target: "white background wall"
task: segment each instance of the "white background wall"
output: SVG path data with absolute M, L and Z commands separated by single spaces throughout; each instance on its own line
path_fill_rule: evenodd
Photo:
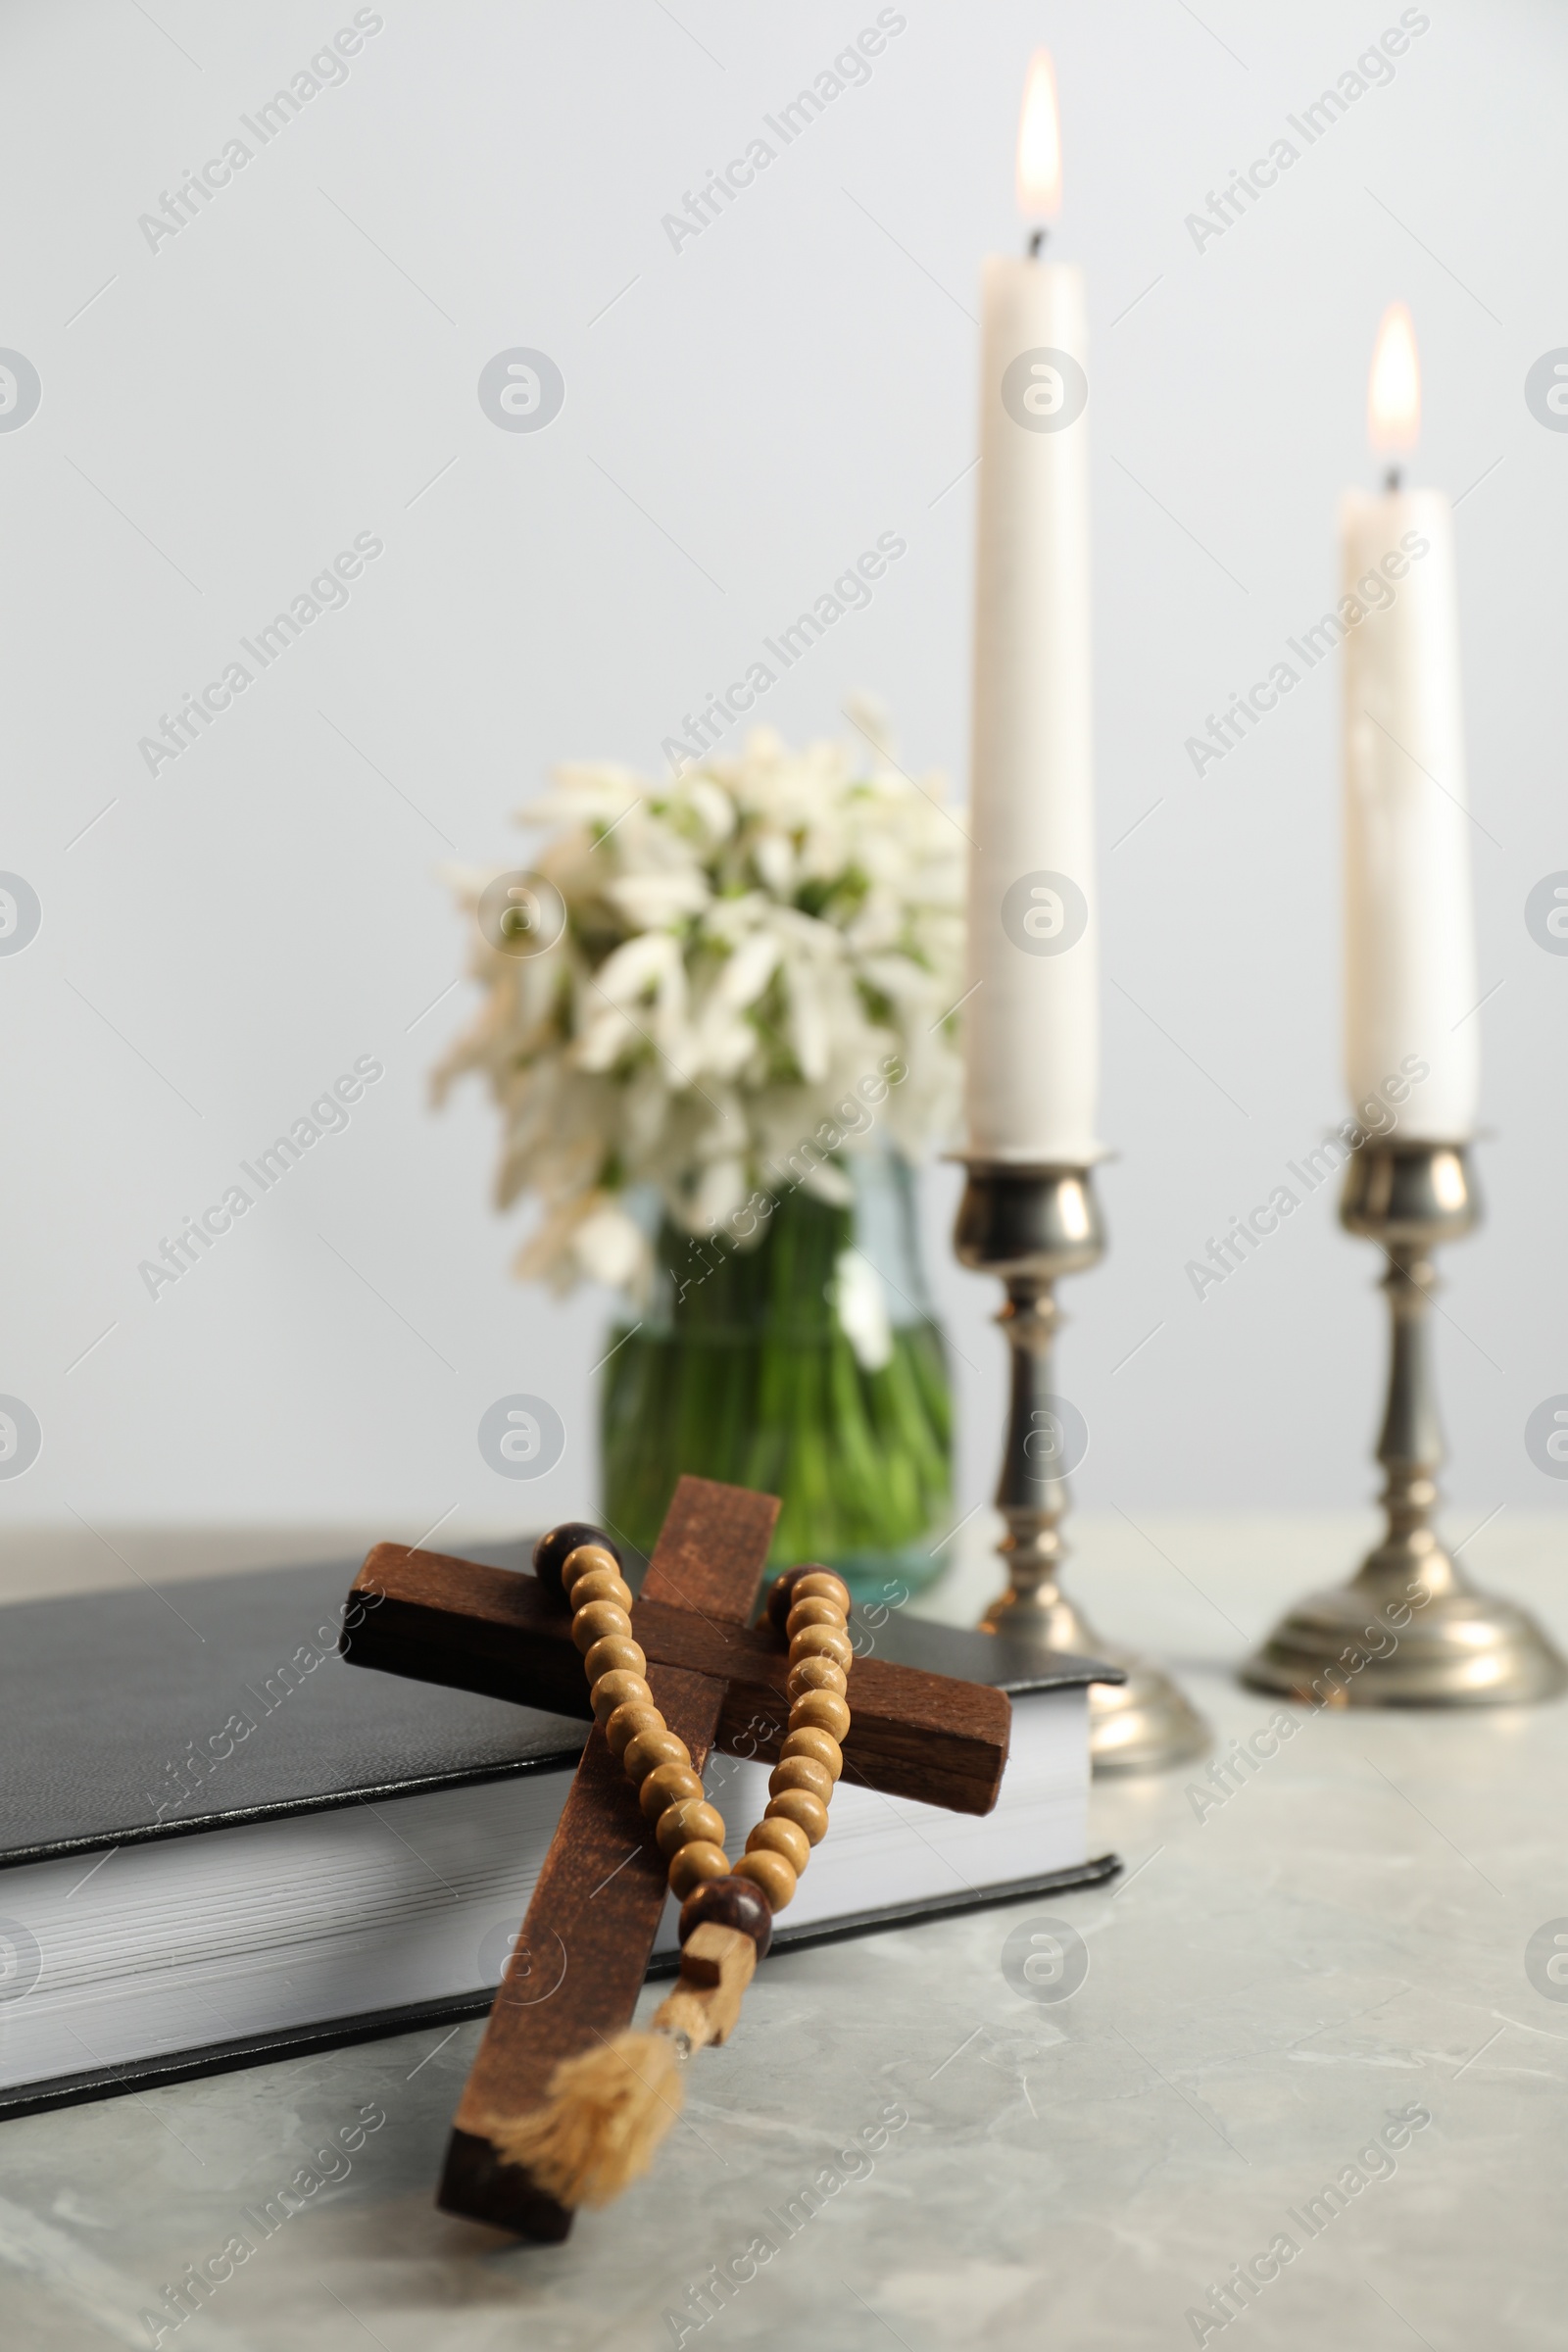
M 833 729 L 846 692 L 870 686 L 894 706 L 906 758 L 964 779 L 972 480 L 979 259 L 1015 239 L 1010 151 L 1029 48 L 1054 45 L 1065 117 L 1067 202 L 1056 249 L 1088 270 L 1092 322 L 1098 736 L 1104 915 L 1108 1261 L 1072 1287 L 1060 1379 L 1095 1430 L 1079 1494 L 1101 1507 L 1342 1505 L 1366 1494 L 1384 1341 L 1372 1251 L 1338 1233 L 1329 1189 L 1200 1305 L 1182 1265 L 1340 1113 L 1337 675 L 1325 662 L 1245 747 L 1196 780 L 1183 742 L 1332 600 L 1338 491 L 1372 478 L 1362 428 L 1367 359 L 1385 302 L 1411 302 L 1426 363 L 1427 431 L 1414 475 L 1456 494 L 1483 984 L 1488 1225 L 1449 1258 L 1440 1345 L 1455 1495 L 1473 1512 L 1565 1498 L 1525 1457 L 1526 1413 L 1568 1382 L 1563 1198 L 1567 969 L 1524 931 L 1528 888 L 1568 859 L 1561 760 L 1568 445 L 1525 409 L 1526 368 L 1568 336 L 1561 177 L 1568 27 L 1556 7 L 1432 3 L 1430 30 L 1245 220 L 1200 254 L 1183 220 L 1397 18 L 1396 7 L 1122 0 L 1100 8 L 900 0 L 907 28 L 719 223 L 674 253 L 660 220 L 874 18 L 874 6 L 387 1 L 362 55 L 177 237 L 150 251 L 136 221 L 353 17 L 351 5 L 12 0 L 0 22 L 1 338 L 39 369 L 42 407 L 0 444 L 3 865 L 38 891 L 43 929 L 0 973 L 5 1076 L 0 1380 L 41 1418 L 42 1457 L 0 1493 L 0 1519 L 324 1517 L 492 1523 L 584 1508 L 595 1493 L 592 1386 L 609 1301 L 557 1302 L 505 1277 L 516 1236 L 488 1211 L 494 1122 L 475 1092 L 432 1117 L 426 1072 L 463 1013 L 462 938 L 436 867 L 516 854 L 507 818 L 558 758 L 607 754 L 654 768 L 661 738 L 884 529 L 906 535 L 908 557 L 771 695 L 767 715 L 793 737 Z M 386 1067 L 354 1115 L 174 1289 L 149 1299 L 136 1264 L 362 1054 Z M 384 538 L 385 556 L 195 747 L 149 777 L 136 743 L 362 530 Z M 952 1170 L 928 1179 L 931 1263 L 957 1350 L 966 1509 L 993 1479 L 1003 1366 L 990 1288 L 951 1264 Z M 566 1421 L 567 1454 L 538 1489 L 502 1485 L 475 1448 L 480 1411 L 512 1390 L 547 1393 Z M 566 407 L 539 435 L 497 431 L 474 395 L 485 360 L 520 343 L 560 363 Z

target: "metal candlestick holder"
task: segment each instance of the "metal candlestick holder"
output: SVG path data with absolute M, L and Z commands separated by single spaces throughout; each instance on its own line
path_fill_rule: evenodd
M 1091 1754 L 1096 1772 L 1156 1770 L 1205 1750 L 1209 1729 L 1168 1677 L 1102 1641 L 1058 1587 L 1067 1548 L 1059 1527 L 1069 1503 L 1062 1421 L 1052 1382 L 1053 1342 L 1062 1316 L 1054 1297 L 1057 1278 L 1092 1267 L 1104 1252 L 1104 1230 L 1089 1167 L 1023 1167 L 967 1158 L 968 1178 L 954 1233 L 956 1253 L 964 1266 L 1000 1276 L 1007 1296 L 998 1318 L 1011 1352 L 1010 1410 L 996 1502 L 1007 1525 L 1000 1549 L 1010 1583 L 980 1621 L 984 1629 L 1041 1648 L 1101 1658 L 1125 1669 L 1124 1684 L 1091 1686 Z
M 1474 1592 L 1432 1529 L 1444 1456 L 1431 1356 L 1429 1305 L 1437 1285 L 1432 1253 L 1439 1244 L 1463 1238 L 1480 1218 L 1480 1202 L 1462 1144 L 1366 1144 L 1348 1162 L 1340 1214 L 1348 1231 L 1380 1244 L 1388 1263 L 1382 1282 L 1392 1313 L 1392 1345 L 1387 1404 L 1377 1454 L 1385 1472 L 1386 1534 L 1347 1586 L 1308 1598 L 1290 1611 L 1242 1672 L 1245 1684 L 1310 1703 L 1346 1705 L 1465 1705 L 1537 1701 L 1568 1685 L 1568 1668 L 1535 1621 L 1514 1603 Z

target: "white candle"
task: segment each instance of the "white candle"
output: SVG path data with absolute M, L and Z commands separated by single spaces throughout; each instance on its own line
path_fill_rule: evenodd
M 980 464 L 970 794 L 965 1092 L 968 1154 L 1003 1162 L 1082 1165 L 1098 1155 L 1098 936 L 1093 817 L 1085 294 L 1080 271 L 1052 262 L 990 255 L 984 268 Z M 1019 209 L 1036 219 L 1054 216 L 1060 173 L 1050 58 L 1035 54 L 1019 139 Z
M 1352 1107 L 1394 1100 L 1399 1137 L 1430 1142 L 1464 1142 L 1474 1131 L 1479 1086 L 1479 1019 L 1460 692 L 1456 583 L 1450 505 L 1436 490 L 1404 491 L 1392 486 L 1382 497 L 1350 493 L 1342 510 L 1346 643 L 1345 692 L 1346 876 L 1346 1066 Z M 1419 380 L 1408 312 L 1396 305 L 1385 318 L 1374 363 L 1370 408 L 1374 445 L 1391 454 L 1414 445 L 1419 419 Z

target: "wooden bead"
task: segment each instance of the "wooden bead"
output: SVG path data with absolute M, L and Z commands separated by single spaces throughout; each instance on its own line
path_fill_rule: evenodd
M 571 1634 L 575 1646 L 584 1654 L 598 1641 L 612 1634 L 630 1636 L 632 1631 L 629 1613 L 612 1603 L 597 1600 L 574 1613 Z
M 603 1532 L 585 1522 L 566 1522 L 548 1532 L 535 1544 L 532 1563 L 535 1575 L 554 1598 L 564 1598 L 563 1569 L 565 1561 L 579 1547 L 591 1544 L 603 1547 L 614 1565 L 621 1565 L 618 1549 Z
M 607 1600 L 629 1612 L 634 1604 L 630 1587 L 613 1567 L 594 1569 L 575 1578 L 570 1590 L 570 1604 L 574 1611 L 593 1601 Z M 580 1555 L 573 1554 L 573 1562 Z
M 591 1701 L 595 1718 L 603 1724 L 622 1705 L 636 1703 L 652 1707 L 653 1699 L 652 1689 L 644 1677 L 624 1670 L 616 1670 L 601 1677 L 592 1689 Z
M 820 1572 L 810 1563 L 803 1563 L 786 1570 L 770 1588 L 765 1606 L 766 1620 L 780 1639 L 785 1639 L 785 1627 L 790 1608 L 793 1604 L 796 1588 L 806 1576 Z
M 825 1767 L 811 1759 L 797 1756 L 781 1762 L 772 1771 L 768 1784 L 770 1798 L 789 1790 L 804 1790 L 825 1806 L 831 1798 L 834 1783 Z
M 703 1883 L 730 1875 L 731 1866 L 721 1847 L 714 1843 L 695 1841 L 679 1848 L 669 1863 L 667 1879 L 670 1889 L 683 1903 Z
M 800 1788 L 791 1788 L 771 1797 L 764 1813 L 764 1819 L 783 1820 L 793 1823 L 804 1833 L 810 1844 L 816 1845 L 826 1834 L 829 1824 L 827 1805 L 820 1798 Z
M 790 1642 L 790 1661 L 792 1666 L 801 1663 L 807 1656 L 825 1656 L 833 1660 L 848 1674 L 854 1662 L 855 1653 L 848 1635 L 832 1627 L 821 1625 L 811 1625 L 804 1628 Z
M 690 1769 L 691 1757 L 686 1743 L 666 1729 L 638 1732 L 623 1749 L 620 1761 L 628 1778 L 638 1785 L 657 1767 L 666 1764 L 677 1764 Z
M 842 1776 L 843 1756 L 840 1743 L 824 1731 L 816 1728 L 802 1728 L 789 1731 L 780 1746 L 780 1763 L 804 1757 L 824 1766 L 834 1783 Z
M 797 1874 L 784 1855 L 765 1849 L 746 1853 L 734 1867 L 734 1875 L 751 1881 L 759 1886 L 775 1914 L 786 1906 L 793 1897 L 797 1886 Z M 701 1848 L 685 1848 L 679 1861 L 687 1854 L 706 1850 Z
M 786 1681 L 786 1695 L 792 1701 L 812 1690 L 826 1690 L 843 1698 L 847 1690 L 847 1677 L 843 1669 L 830 1658 L 808 1656 L 790 1668 Z
M 843 1631 L 846 1623 L 844 1612 L 828 1601 L 816 1597 L 797 1601 L 791 1608 L 786 1624 L 786 1638 L 793 1642 L 796 1635 L 810 1625 L 824 1625 Z
M 731 1876 L 708 1880 L 685 1900 L 679 1918 L 679 1936 L 683 1947 L 698 1927 L 709 1923 L 730 1928 L 751 1936 L 757 1947 L 758 1960 L 765 1957 L 770 1943 L 772 1912 L 760 1887 L 750 1881 Z
M 658 1765 L 643 1781 L 639 1793 L 639 1802 L 643 1813 L 650 1821 L 656 1821 L 668 1806 L 683 1801 L 703 1798 L 704 1792 L 702 1781 L 694 1771 L 677 1763 Z
M 800 1579 L 793 1589 L 792 1598 L 796 1602 L 808 1598 L 822 1598 L 830 1600 L 846 1618 L 851 1608 L 851 1595 L 845 1583 L 836 1575 L 826 1569 L 812 1569 Z
M 666 1728 L 662 1714 L 650 1697 L 635 1697 L 616 1706 L 604 1721 L 607 1740 L 613 1755 L 619 1761 L 629 1740 L 639 1733 L 659 1731 Z
M 746 1852 L 765 1850 L 782 1853 L 798 1874 L 804 1872 L 809 1857 L 810 1843 L 804 1830 L 792 1819 L 785 1816 L 765 1816 L 748 1835 Z
M 620 1554 L 599 1535 L 576 1546 L 563 1560 L 561 1573 L 563 1589 L 569 1602 L 578 1580 L 584 1575 L 608 1569 L 617 1574 L 621 1572 Z
M 792 1703 L 789 1729 L 818 1728 L 826 1732 L 836 1740 L 842 1740 L 848 1732 L 852 1719 L 850 1707 L 842 1697 L 825 1690 L 808 1691 Z
M 654 1834 L 661 1852 L 668 1861 L 682 1846 L 695 1842 L 704 1842 L 722 1847 L 726 1826 L 718 1812 L 702 1797 L 683 1799 L 662 1809 L 658 1818 Z
M 631 1636 L 610 1635 L 596 1642 L 585 1656 L 585 1669 L 591 1685 L 597 1683 L 601 1676 L 612 1671 L 627 1671 L 645 1677 L 647 1660 L 641 1647 Z

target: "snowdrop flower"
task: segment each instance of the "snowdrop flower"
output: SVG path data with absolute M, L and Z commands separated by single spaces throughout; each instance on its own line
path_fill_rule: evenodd
M 843 1160 L 881 1131 L 913 1158 L 951 1134 L 957 1106 L 964 837 L 933 777 L 915 781 L 896 764 L 880 710 L 851 706 L 861 742 L 788 749 L 771 729 L 753 732 L 738 757 L 706 759 L 671 778 L 648 779 L 614 763 L 566 763 L 520 821 L 554 830 L 532 861 L 564 901 L 567 927 L 553 948 L 528 958 L 504 955 L 471 927 L 470 973 L 484 993 L 475 1016 L 435 1072 L 436 1100 L 466 1070 L 484 1074 L 502 1117 L 498 1205 L 531 1197 L 539 1208 L 515 1270 L 566 1289 L 583 1277 L 637 1294 L 652 1270 L 648 1238 L 627 1197 L 651 1190 L 676 1224 L 696 1234 L 726 1233 L 742 1248 L 766 1222 L 740 1216 L 754 1193 L 775 1194 L 799 1184 L 841 1204 L 851 1197 Z M 868 1266 L 846 1252 L 834 1289 L 862 1363 L 877 1362 L 888 1309 Z M 460 904 L 471 912 L 493 870 L 462 867 L 448 873 Z

